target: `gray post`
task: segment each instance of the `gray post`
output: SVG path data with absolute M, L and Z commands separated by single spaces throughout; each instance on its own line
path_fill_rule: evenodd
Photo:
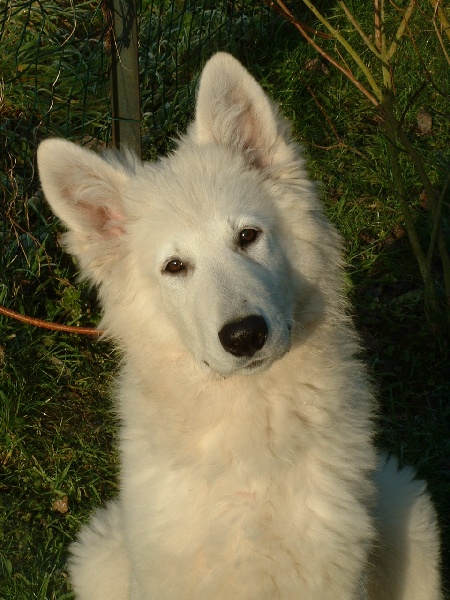
M 127 147 L 141 157 L 141 135 L 140 126 L 141 122 L 140 107 L 139 73 L 138 56 L 137 17 L 136 4 L 135 0 L 109 0 L 112 16 L 111 55 L 111 90 L 112 112 L 112 140 L 114 147 L 119 149 Z

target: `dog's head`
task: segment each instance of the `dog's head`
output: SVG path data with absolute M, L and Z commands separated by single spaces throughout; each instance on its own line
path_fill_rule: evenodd
M 304 173 L 302 161 L 276 108 L 248 72 L 231 56 L 219 53 L 206 64 L 200 80 L 195 120 L 174 154 L 155 163 L 142 164 L 131 156 L 99 155 L 62 140 L 48 139 L 39 148 L 38 161 L 43 190 L 53 209 L 68 227 L 66 246 L 79 260 L 82 272 L 98 285 L 105 311 L 104 326 L 123 343 L 145 348 L 153 343 L 164 346 L 176 355 L 178 346 L 186 346 L 197 361 L 224 375 L 254 372 L 268 367 L 288 351 L 299 314 L 299 302 L 305 308 L 318 285 L 314 274 L 328 266 L 315 245 L 326 227 L 318 209 L 314 188 Z

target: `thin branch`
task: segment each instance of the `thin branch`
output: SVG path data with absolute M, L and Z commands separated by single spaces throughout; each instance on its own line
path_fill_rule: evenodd
M 385 115 L 393 130 L 397 138 L 403 146 L 414 165 L 424 188 L 430 203 L 431 210 L 437 231 L 436 234 L 437 238 L 436 241 L 442 263 L 446 298 L 450 305 L 450 257 L 445 238 L 444 237 L 441 225 L 441 219 L 437 219 L 439 212 L 439 205 L 440 199 L 437 195 L 427 174 L 421 157 L 403 129 L 400 126 L 392 111 L 388 106 L 384 105 L 383 107 Z
M 434 15 L 432 20 L 436 35 L 440 44 L 443 53 L 450 66 L 450 57 L 447 51 L 441 32 L 439 29 L 436 19 L 436 13 L 440 21 L 441 27 L 445 32 L 450 41 L 450 24 L 446 18 L 445 14 L 442 9 L 443 8 L 438 7 L 438 0 L 430 0 L 434 7 Z
M 353 15 L 349 10 L 344 2 L 340 0 L 339 4 L 345 13 L 348 19 L 354 28 L 359 34 L 362 39 L 371 52 L 380 60 L 384 60 L 381 54 L 376 47 L 372 42 L 369 37 L 365 34 L 360 25 Z
M 450 42 L 450 23 L 446 16 L 445 12 L 441 5 L 443 0 L 430 0 L 431 3 L 441 22 L 444 31 Z
M 312 88 L 310 87 L 306 81 L 304 83 L 307 89 L 314 101 L 316 105 L 319 109 L 324 117 L 328 125 L 332 131 L 338 144 L 332 147 L 338 147 L 342 145 L 342 142 L 337 131 L 330 118 L 328 114 L 318 99 Z
M 432 259 L 436 243 L 438 236 L 439 229 L 441 225 L 441 220 L 442 208 L 444 200 L 450 187 L 450 174 L 449 174 L 441 191 L 439 198 L 437 202 L 435 213 L 433 216 L 433 228 L 430 241 L 427 258 L 427 263 L 428 269 L 432 269 L 431 268 Z
M 327 146 L 316 144 L 307 140 L 302 141 L 308 146 L 328 151 L 339 148 L 342 148 L 357 155 L 365 161 L 368 162 L 368 158 L 361 152 L 355 148 L 344 143 L 340 138 L 338 133 L 329 116 L 312 89 L 305 80 L 303 80 L 306 87 L 311 96 L 324 117 L 328 125 L 332 131 L 336 139 L 337 143 Z
M 409 31 L 410 37 L 410 41 L 412 44 L 415 51 L 416 56 L 419 61 L 422 68 L 423 72 L 426 77 L 428 81 L 436 92 L 444 98 L 448 98 L 448 93 L 443 89 L 439 87 L 434 78 L 430 69 L 427 65 L 423 58 L 422 54 L 417 46 L 416 40 L 413 35 L 411 31 Z
M 387 147 L 393 182 L 396 193 L 401 205 L 404 221 L 409 240 L 423 280 L 426 286 L 429 281 L 429 272 L 427 269 L 427 264 L 426 257 L 416 230 L 415 221 L 406 197 L 406 192 L 405 188 L 399 160 L 399 148 L 397 147 L 394 128 L 385 127 L 388 143 Z M 391 101 L 386 96 L 383 108 L 388 115 L 391 109 L 386 105 Z
M 416 0 L 410 0 L 409 4 L 403 15 L 402 19 L 389 49 L 387 52 L 386 59 L 390 60 L 396 51 L 398 44 L 403 36 L 406 28 L 411 17 L 415 6 Z
M 379 52 L 382 53 L 384 52 L 384 49 L 382 41 L 381 21 L 381 13 L 380 0 L 374 0 L 374 15 L 375 37 L 375 44 Z
M 302 1 L 330 32 L 333 36 L 347 51 L 364 74 L 378 100 L 381 101 L 382 96 L 382 92 L 375 80 L 370 70 L 355 50 L 340 33 L 339 31 L 334 28 L 331 24 L 320 12 L 313 4 L 310 0 L 302 0 Z M 276 1 L 280 4 L 280 0 Z
M 407 101 L 405 106 L 399 119 L 399 126 L 403 126 L 406 116 L 408 112 L 412 107 L 420 95 L 426 87 L 430 82 L 427 80 L 425 80 Z
M 273 1 L 269 0 L 265 0 L 266 3 L 295 26 L 300 33 L 313 48 L 331 64 L 343 73 L 369 100 L 374 106 L 378 108 L 380 104 L 379 100 L 364 87 L 356 78 L 351 71 L 345 68 L 336 61 L 317 44 L 308 34 L 303 27 L 303 24 L 297 20 L 281 0 L 277 0 Z
M 435 21 L 434 19 L 433 22 L 436 34 L 444 55 L 446 59 L 450 66 L 450 57 L 445 46 L 442 36 L 439 30 Z
M 105 332 L 96 328 L 80 327 L 63 325 L 23 315 L 5 307 L 0 305 L 0 314 L 2 314 L 9 317 L 32 326 L 60 332 L 72 333 L 97 336 L 101 335 Z

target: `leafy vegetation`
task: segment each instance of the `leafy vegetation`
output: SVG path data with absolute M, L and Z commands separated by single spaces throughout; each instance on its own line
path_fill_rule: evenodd
M 349 293 L 355 305 L 355 319 L 366 346 L 366 360 L 379 390 L 380 405 L 377 444 L 415 466 L 428 481 L 444 528 L 444 558 L 448 566 L 450 475 L 450 353 L 447 334 L 430 331 L 425 319 L 423 282 L 408 240 L 401 203 L 394 186 L 382 116 L 354 85 L 303 42 L 295 28 L 261 3 L 155 2 L 143 3 L 140 54 L 144 152 L 148 159 L 171 147 L 171 138 L 184 128 L 191 112 L 195 77 L 204 59 L 216 48 L 235 52 L 277 99 L 306 150 L 312 175 L 322 182 L 326 209 L 344 237 L 348 262 L 347 276 Z M 109 392 L 117 357 L 109 344 L 79 336 L 47 332 L 0 317 L 0 597 L 5 600 L 64 599 L 72 598 L 65 571 L 65 548 L 94 507 L 116 492 L 117 458 L 115 447 L 115 423 Z M 76 282 L 76 266 L 58 245 L 59 225 L 49 212 L 39 190 L 35 170 L 36 143 L 50 135 L 58 135 L 102 148 L 109 137 L 108 65 L 105 50 L 105 27 L 99 2 L 36 2 L 11 3 L 0 16 L 0 145 L 0 189 L 5 197 L 0 207 L 0 304 L 25 314 L 67 324 L 95 325 L 99 317 L 93 290 Z M 400 103 L 403 129 L 423 156 L 432 184 L 441 191 L 450 170 L 450 80 L 445 56 L 419 18 L 410 22 L 411 31 L 425 35 L 404 35 L 395 55 L 395 84 Z M 401 152 L 401 166 L 416 229 L 422 244 L 429 240 L 431 217 L 429 199 L 409 159 Z M 326 18 L 343 32 L 371 66 L 370 54 L 340 10 L 323 3 Z M 348 3 L 366 32 L 373 30 L 372 4 Z M 432 266 L 438 294 L 445 288 L 439 255 L 433 252 Z M 449 195 L 442 200 L 443 232 L 449 237 Z M 306 11 L 295 16 L 314 29 L 322 26 Z M 431 69 L 439 90 L 424 78 L 425 68 Z M 389 33 L 395 32 L 394 19 L 385 23 Z M 430 3 L 418 0 L 417 7 L 425 9 Z M 333 42 L 328 40 L 327 52 L 333 51 Z
M 443 228 L 442 207 L 450 195 L 450 177 L 448 160 L 439 161 L 427 159 L 420 144 L 413 141 L 409 133 L 408 117 L 415 109 L 418 132 L 423 136 L 432 134 L 432 116 L 424 110 L 417 111 L 417 100 L 426 89 L 432 92 L 432 99 L 429 103 L 435 111 L 448 108 L 449 93 L 445 71 L 450 65 L 450 22 L 439 0 L 420 3 L 410 0 L 404 8 L 387 3 L 383 0 L 374 0 L 372 9 L 367 5 L 361 16 L 373 16 L 373 35 L 369 35 L 358 19 L 355 9 L 340 1 L 332 19 L 327 18 L 325 12 L 309 0 L 303 0 L 303 4 L 309 8 L 324 31 L 316 31 L 313 38 L 309 31 L 292 13 L 281 0 L 277 0 L 273 7 L 297 28 L 302 36 L 319 54 L 321 58 L 338 69 L 375 108 L 380 129 L 387 143 L 387 153 L 393 192 L 400 207 L 405 229 L 423 282 L 425 316 L 434 330 L 448 330 L 450 323 L 450 262 L 448 236 Z M 422 186 L 431 218 L 429 238 L 425 248 L 414 221 L 415 212 L 410 200 L 410 177 Z M 439 255 L 443 291 L 440 305 L 432 258 Z M 401 47 L 406 37 L 409 43 L 408 61 L 405 61 L 405 46 L 401 57 Z M 397 88 L 399 74 L 403 85 L 401 89 Z

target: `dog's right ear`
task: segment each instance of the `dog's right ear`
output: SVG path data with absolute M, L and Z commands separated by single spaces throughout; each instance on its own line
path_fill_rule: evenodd
M 220 52 L 209 59 L 202 72 L 198 89 L 195 120 L 191 126 L 191 133 L 196 141 L 201 144 L 221 144 L 236 152 L 241 153 L 252 166 L 261 169 L 278 164 L 288 163 L 297 157 L 291 143 L 289 129 L 286 122 L 279 116 L 277 108 L 250 73 L 231 55 Z
M 69 251 L 79 259 L 83 271 L 97 283 L 101 281 L 104 272 L 110 262 L 117 260 L 126 223 L 123 201 L 123 193 L 128 177 L 126 170 L 110 164 L 93 152 L 62 139 L 50 139 L 41 143 L 38 150 L 37 159 L 41 183 L 44 193 L 54 212 L 62 220 L 69 230 L 65 237 L 65 242 Z

